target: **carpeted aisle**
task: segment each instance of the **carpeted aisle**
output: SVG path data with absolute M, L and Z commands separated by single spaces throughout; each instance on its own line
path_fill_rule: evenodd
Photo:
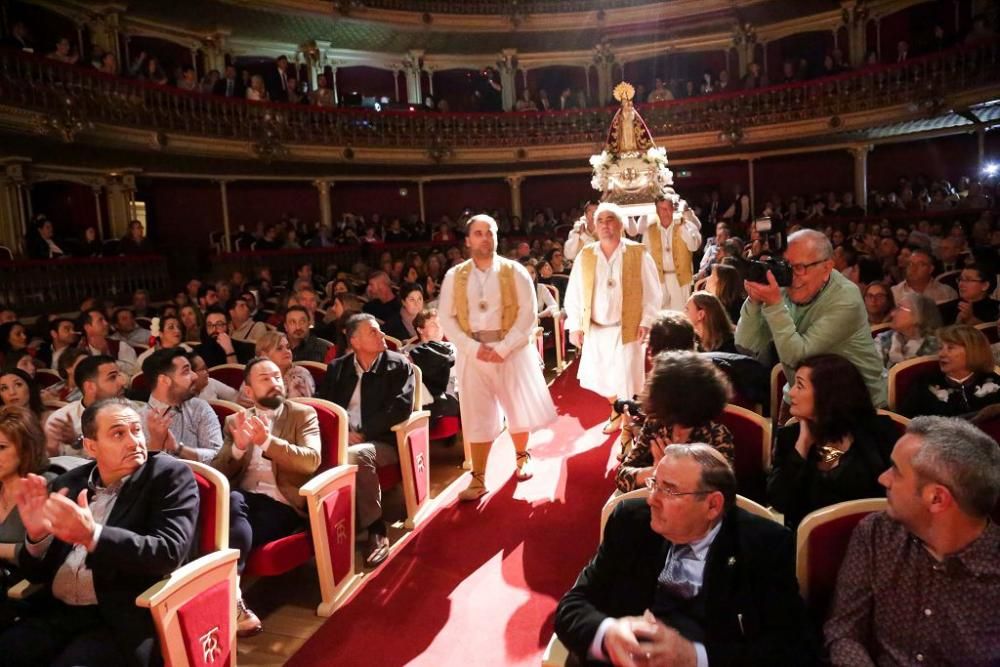
M 598 541 L 600 509 L 614 486 L 609 474 L 614 455 L 599 427 L 607 415 L 607 403 L 576 385 L 574 364 L 550 387 L 559 412 L 557 421 L 534 441 L 535 478 L 519 485 L 513 478 L 513 448 L 506 435 L 496 444 L 487 474 L 487 485 L 494 490 L 481 505 L 458 505 L 452 488 L 438 513 L 372 578 L 350 603 L 333 615 L 287 664 L 296 667 L 319 665 L 478 665 L 537 665 L 552 632 L 555 605 L 592 554 Z

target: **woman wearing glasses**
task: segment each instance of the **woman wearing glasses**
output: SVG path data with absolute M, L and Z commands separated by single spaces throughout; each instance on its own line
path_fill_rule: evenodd
M 664 449 L 671 444 L 705 443 L 717 448 L 732 464 L 734 453 L 734 442 L 732 434 L 724 425 L 716 421 L 724 409 L 729 397 L 729 384 L 711 361 L 693 352 L 663 352 L 655 358 L 653 368 L 647 376 L 642 407 L 647 416 L 632 448 L 620 465 L 616 474 L 616 484 L 620 491 L 627 492 L 641 487 L 650 479 L 663 456 Z
M 794 530 L 805 516 L 814 510 L 843 501 L 885 496 L 884 488 L 878 483 L 878 476 L 891 465 L 890 455 L 898 433 L 890 417 L 877 415 L 861 374 L 850 361 L 838 355 L 824 354 L 806 358 L 797 367 L 789 394 L 791 415 L 797 420 L 779 429 L 776 434 L 773 463 L 767 486 L 768 501 L 784 515 L 785 525 Z
M 985 265 L 978 263 L 961 270 L 958 285 L 959 299 L 942 304 L 941 309 L 943 319 L 946 324 L 962 324 L 975 325 L 980 323 L 997 321 L 1000 302 L 990 297 L 995 287 L 993 274 Z
M 936 354 L 940 344 L 934 334 L 941 325 L 941 318 L 936 304 L 932 299 L 916 293 L 907 293 L 892 311 L 891 329 L 880 334 L 875 339 L 875 345 L 882 357 L 884 365 L 887 370 L 896 364 L 920 356 Z

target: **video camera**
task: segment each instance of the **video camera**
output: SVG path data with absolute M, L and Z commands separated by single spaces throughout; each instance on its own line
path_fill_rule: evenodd
M 767 272 L 771 271 L 777 283 L 781 287 L 790 287 L 792 282 L 792 270 L 790 264 L 783 259 L 767 257 L 763 259 L 751 260 L 748 262 L 747 273 L 747 280 L 751 282 L 762 284 L 768 284 L 767 276 Z

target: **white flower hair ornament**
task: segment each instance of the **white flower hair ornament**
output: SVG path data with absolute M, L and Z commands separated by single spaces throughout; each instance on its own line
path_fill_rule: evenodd
M 981 398 L 987 395 L 995 393 L 1000 390 L 1000 386 L 990 380 L 975 390 L 974 395 L 977 397 Z

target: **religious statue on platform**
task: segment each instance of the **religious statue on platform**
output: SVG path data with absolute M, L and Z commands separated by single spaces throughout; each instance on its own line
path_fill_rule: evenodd
M 628 153 L 644 152 L 654 145 L 649 131 L 644 121 L 636 111 L 632 102 L 635 92 L 633 86 L 625 81 L 616 86 L 613 92 L 615 99 L 619 101 L 621 106 L 613 119 L 606 141 L 606 150 L 611 153 L 622 155 Z

